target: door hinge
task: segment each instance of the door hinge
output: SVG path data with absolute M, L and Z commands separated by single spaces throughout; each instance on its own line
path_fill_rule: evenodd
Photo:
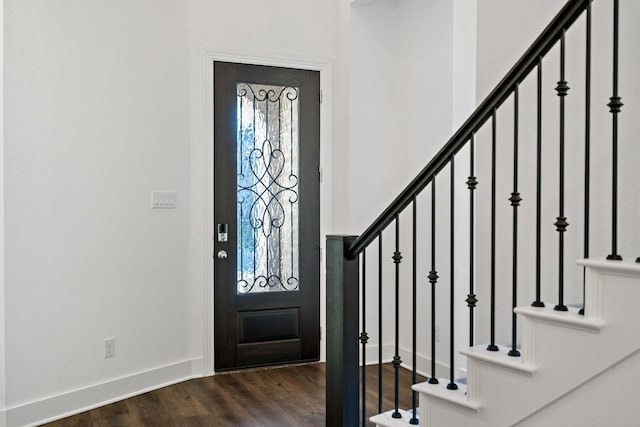
M 322 339 L 322 326 L 319 327 L 320 337 L 320 342 Z
M 322 264 L 323 258 L 323 248 L 321 247 L 319 247 L 319 259 L 321 264 Z
M 321 105 L 323 102 L 323 92 L 321 88 L 319 95 L 319 101 Z
M 322 182 L 322 168 L 320 167 L 318 168 L 319 178 L 319 182 Z

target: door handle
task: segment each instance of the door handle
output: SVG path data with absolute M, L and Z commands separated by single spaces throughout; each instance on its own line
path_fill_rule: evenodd
M 218 250 L 217 257 L 219 259 L 227 259 L 228 255 L 226 251 L 224 250 L 220 250 L 219 252 Z

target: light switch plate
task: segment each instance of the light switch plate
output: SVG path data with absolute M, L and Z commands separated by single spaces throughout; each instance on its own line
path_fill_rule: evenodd
M 152 191 L 152 209 L 176 209 L 176 191 Z

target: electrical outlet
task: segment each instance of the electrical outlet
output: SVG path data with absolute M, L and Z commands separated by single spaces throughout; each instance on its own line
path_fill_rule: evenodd
M 440 327 L 441 326 L 437 325 L 435 327 L 435 340 L 436 342 L 440 342 Z
M 106 358 L 110 358 L 115 356 L 115 338 L 106 338 L 104 342 L 104 347 L 105 353 L 104 357 Z

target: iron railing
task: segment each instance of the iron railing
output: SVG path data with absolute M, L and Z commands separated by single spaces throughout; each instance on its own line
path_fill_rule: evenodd
M 477 259 L 475 252 L 477 187 L 476 151 L 480 149 L 475 135 L 488 124 L 491 134 L 490 201 L 490 289 L 488 298 L 490 317 L 488 351 L 502 351 L 496 342 L 496 261 L 496 206 L 498 198 L 496 183 L 497 169 L 505 165 L 497 164 L 498 111 L 508 99 L 513 99 L 513 187 L 508 199 L 512 208 L 511 304 L 505 310 L 511 311 L 511 341 L 506 353 L 512 357 L 520 357 L 517 341 L 517 317 L 513 312 L 522 289 L 518 282 L 519 212 L 523 198 L 519 187 L 520 123 L 520 86 L 535 69 L 536 99 L 536 127 L 535 290 L 530 290 L 534 307 L 545 307 L 541 296 L 542 224 L 550 221 L 542 217 L 542 128 L 543 58 L 559 43 L 559 70 L 556 91 L 558 98 L 558 214 L 554 223 L 558 236 L 558 299 L 554 309 L 560 311 L 569 310 L 564 300 L 565 286 L 565 235 L 569 225 L 565 211 L 566 163 L 566 99 L 569 94 L 569 84 L 566 79 L 566 33 L 583 14 L 586 21 L 584 176 L 584 256 L 589 257 L 591 149 L 591 56 L 592 0 L 569 0 L 524 54 L 436 155 L 368 228 L 359 236 L 329 236 L 327 251 L 327 326 L 328 330 L 327 357 L 327 426 L 352 426 L 367 423 L 367 344 L 370 338 L 367 329 L 372 326 L 367 320 L 367 249 L 378 240 L 378 311 L 377 412 L 383 412 L 383 373 L 382 324 L 391 320 L 383 309 L 383 253 L 382 234 L 391 224 L 394 235 L 392 261 L 394 265 L 393 310 L 393 386 L 391 415 L 394 419 L 404 417 L 399 404 L 401 370 L 403 366 L 400 348 L 400 279 L 402 262 L 400 218 L 411 217 L 412 248 L 411 307 L 412 324 L 411 381 L 417 383 L 417 264 L 417 223 L 419 216 L 417 198 L 425 188 L 430 187 L 430 270 L 427 278 L 430 285 L 430 344 L 431 356 L 428 383 L 439 384 L 436 357 L 436 292 L 440 286 L 437 264 L 436 232 L 438 221 L 436 199 L 436 178 L 447 168 L 449 175 L 449 260 L 448 289 L 450 300 L 449 313 L 449 370 L 446 388 L 453 391 L 459 387 L 455 377 L 455 291 L 456 254 L 455 191 L 456 186 L 455 161 L 459 151 L 468 145 L 470 154 L 469 175 L 465 183 L 469 194 L 469 290 L 465 301 L 469 316 L 469 346 L 476 345 L 474 313 L 479 300 L 474 275 Z M 621 260 L 618 250 L 618 118 L 622 105 L 619 88 L 619 0 L 613 0 L 613 92 L 608 104 L 612 117 L 611 253 L 607 259 Z M 408 419 L 409 424 L 418 424 L 417 398 L 413 391 Z M 358 287 L 362 286 L 361 298 L 362 318 L 358 319 Z M 358 343 L 362 346 L 360 359 Z

